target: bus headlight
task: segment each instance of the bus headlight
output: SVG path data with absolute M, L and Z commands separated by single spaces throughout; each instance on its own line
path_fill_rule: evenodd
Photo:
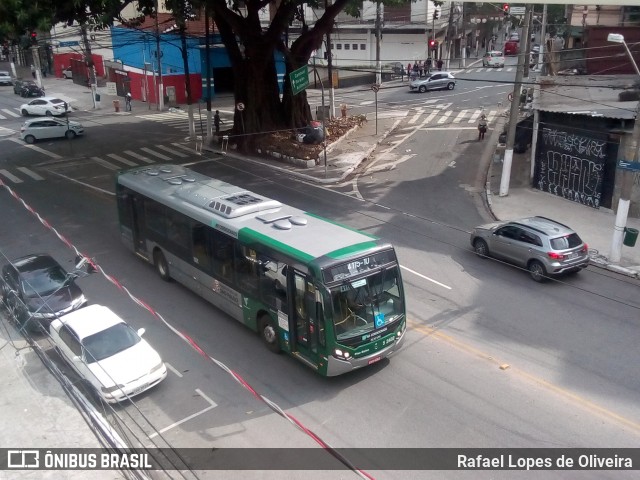
M 338 358 L 347 360 L 350 356 L 350 353 L 345 351 L 345 352 L 339 349 L 335 349 L 334 352 L 334 356 L 336 356 Z

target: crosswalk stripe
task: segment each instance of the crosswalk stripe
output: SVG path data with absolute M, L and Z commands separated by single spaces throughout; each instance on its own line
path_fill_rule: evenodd
M 158 148 L 170 153 L 174 155 L 182 158 L 186 158 L 188 156 L 178 151 L 163 145 L 156 145 L 156 148 Z
M 0 110 L 1 110 L 11 116 L 15 117 L 19 117 L 22 116 L 18 113 L 16 113 L 9 109 L 5 108 L 1 109 Z
M 13 175 L 9 172 L 6 170 L 2 169 L 1 171 L 0 169 L 0 175 L 4 176 L 6 178 L 14 183 L 23 183 L 23 181 L 19 178 Z
M 407 116 L 408 112 L 408 110 L 388 110 L 390 111 L 380 113 L 378 114 L 378 118 L 403 118 Z
M 5 136 L 12 135 L 16 131 L 11 129 L 3 127 L 0 127 L 0 137 Z
M 171 160 L 171 158 L 159 153 L 154 151 L 149 148 L 145 147 L 142 147 L 144 148 L 139 149 L 149 154 L 157 157 L 161 159 L 166 161 Z
M 173 146 L 180 148 L 190 153 L 199 153 L 194 149 L 189 147 L 178 143 L 172 143 Z
M 59 155 L 41 148 L 35 145 L 29 144 L 24 144 L 24 142 L 20 139 L 14 137 L 9 139 L 10 140 L 21 145 L 26 148 L 33 150 L 48 156 L 54 159 L 59 159 L 63 157 Z
M 452 123 L 456 124 L 460 123 L 466 114 L 467 114 L 468 110 L 461 110 Z
M 40 180 L 38 181 L 44 180 L 44 178 L 36 173 L 25 167 L 17 167 L 17 169 L 35 180 Z
M 438 110 L 436 110 L 432 112 L 423 123 L 424 124 L 426 124 L 430 122 L 434 117 L 440 113 Z
M 2 115 L 0 115 L 0 119 L 4 119 L 3 120 L 8 118 Z
M 424 112 L 424 109 L 420 107 L 416 108 L 417 112 L 408 122 L 410 124 L 411 124 L 415 123 Z
M 476 110 L 471 116 L 469 120 L 468 119 L 468 123 L 474 123 L 480 115 L 482 112 L 482 110 Z
M 107 154 L 107 156 L 126 165 L 131 166 L 136 166 L 139 165 L 126 159 L 116 154 Z
M 487 121 L 490 122 L 492 121 L 497 114 L 497 111 L 495 110 L 491 110 L 487 116 Z
M 130 150 L 127 150 L 122 153 L 124 153 L 135 158 L 147 163 L 152 164 L 150 163 L 155 163 L 155 161 L 137 153 Z
M 100 158 L 100 157 L 95 156 L 90 158 L 92 159 L 92 160 L 108 169 L 113 170 L 119 170 L 119 167 L 105 160 Z
M 453 112 L 449 110 L 450 111 L 447 111 L 439 118 L 437 123 L 440 124 L 446 123 L 445 122 Z

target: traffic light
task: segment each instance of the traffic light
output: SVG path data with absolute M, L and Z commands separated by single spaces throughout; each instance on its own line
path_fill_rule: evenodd
M 433 13 L 433 18 L 434 20 L 438 19 L 440 14 L 439 7 L 436 7 Z
M 509 13 L 510 7 L 508 3 L 504 3 L 502 7 L 504 15 L 505 16 L 507 16 Z
M 31 44 L 33 45 L 37 45 L 38 44 L 37 33 L 34 31 L 32 31 L 30 35 L 31 40 Z
M 437 48 L 438 43 L 434 40 L 433 39 L 429 41 L 429 48 L 432 50 L 436 50 Z

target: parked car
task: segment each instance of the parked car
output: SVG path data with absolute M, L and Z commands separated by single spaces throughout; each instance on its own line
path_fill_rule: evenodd
M 29 80 L 20 80 L 18 86 L 18 80 L 14 86 L 14 92 L 16 92 L 16 86 L 18 90 L 17 93 L 22 97 L 38 97 L 46 95 L 44 89 L 39 86 L 34 82 Z
M 536 54 L 540 52 L 540 45 L 538 44 L 533 44 L 531 47 L 531 52 Z
M 136 331 L 110 309 L 101 305 L 91 305 L 83 309 L 63 316 L 51 323 L 51 339 L 58 353 L 90 386 L 94 394 L 109 403 L 117 403 L 139 394 L 160 383 L 167 375 L 167 369 L 159 354 L 141 337 L 145 331 L 142 327 Z
M 453 90 L 456 84 L 456 80 L 453 74 L 449 72 L 435 72 L 424 78 L 422 78 L 411 81 L 409 85 L 410 91 L 416 90 L 422 93 L 428 90 L 444 89 Z
M 484 54 L 482 61 L 484 67 L 491 67 L 500 68 L 504 67 L 505 63 L 504 56 L 501 51 L 489 51 Z
M 66 114 L 69 105 L 64 101 L 58 98 L 50 97 L 40 97 L 20 106 L 20 110 L 23 116 L 34 115 L 59 116 Z
M 31 119 L 26 121 L 21 128 L 21 137 L 27 144 L 32 144 L 37 140 L 57 138 L 63 138 L 72 139 L 79 135 L 84 135 L 83 125 L 75 121 L 65 121 L 55 118 L 47 118 L 45 119 Z
M 87 301 L 81 289 L 75 283 L 75 275 L 67 273 L 57 261 L 47 254 L 32 254 L 16 259 L 2 268 L 2 276 L 0 282 L 0 292 L 2 301 L 12 313 L 17 322 L 21 325 L 31 319 L 27 325 L 27 329 L 32 332 L 40 331 L 40 326 L 47 330 L 52 319 L 64 314 L 83 307 Z
M 73 75 L 73 73 L 70 67 L 68 67 L 62 71 L 63 78 L 68 79 L 72 79 Z
M 13 81 L 11 75 L 6 71 L 0 71 L 0 85 L 12 85 Z
M 505 42 L 503 51 L 505 56 L 511 56 L 518 55 L 519 50 L 519 46 L 517 41 L 510 40 L 506 42 Z
M 512 41 L 519 42 L 520 39 L 519 34 L 518 32 L 512 32 L 509 36 L 509 40 Z
M 575 273 L 587 267 L 589 263 L 588 246 L 582 240 L 577 233 L 567 226 L 545 217 L 536 216 L 513 221 L 496 222 L 476 227 L 471 233 L 470 240 L 475 252 L 482 257 L 492 257 L 512 263 L 528 270 L 533 280 L 539 282 L 546 281 L 549 277 L 567 273 Z

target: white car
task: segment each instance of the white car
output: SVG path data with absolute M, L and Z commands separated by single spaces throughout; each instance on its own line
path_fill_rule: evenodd
M 62 71 L 62 74 L 65 79 L 72 79 L 73 75 L 73 73 L 70 67 L 68 67 Z
M 71 139 L 84 133 L 84 128 L 79 122 L 62 120 L 55 118 L 45 118 L 43 119 L 34 119 L 28 120 L 21 126 L 21 137 L 27 144 L 33 144 L 36 140 L 56 138 L 61 138 L 65 137 Z
M 139 394 L 160 383 L 167 375 L 167 369 L 160 356 L 142 337 L 144 329 L 136 331 L 107 307 L 99 305 L 91 305 L 63 316 L 51 323 L 51 338 L 57 352 L 83 379 L 87 381 L 98 396 L 109 403 L 117 403 Z
M 20 110 L 23 116 L 34 115 L 59 116 L 64 115 L 70 107 L 68 105 L 65 101 L 58 98 L 50 97 L 40 97 L 20 106 Z
M 12 85 L 13 83 L 12 77 L 10 76 L 9 72 L 5 71 L 0 71 L 0 84 L 3 85 Z
M 504 54 L 500 51 L 490 51 L 485 53 L 482 60 L 483 67 L 489 67 L 500 68 L 504 67 L 505 63 Z

